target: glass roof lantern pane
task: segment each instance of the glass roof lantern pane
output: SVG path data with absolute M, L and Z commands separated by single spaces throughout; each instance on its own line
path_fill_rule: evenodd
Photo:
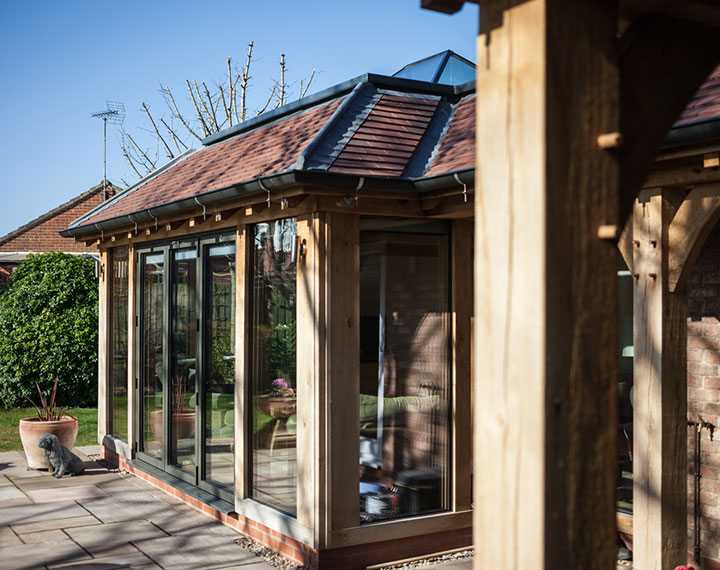
M 476 71 L 474 66 L 458 58 L 451 56 L 448 60 L 437 82 L 443 84 L 458 85 L 475 80 Z
M 397 72 L 394 77 L 430 82 L 454 85 L 462 84 L 475 79 L 475 67 L 473 63 L 449 50 L 440 53 L 407 65 Z
M 403 78 L 422 81 L 432 82 L 437 74 L 438 69 L 443 60 L 445 54 L 444 52 L 434 56 L 409 64 L 392 76 Z

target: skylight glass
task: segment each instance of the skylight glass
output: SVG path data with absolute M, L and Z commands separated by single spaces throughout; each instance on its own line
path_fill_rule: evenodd
M 433 56 L 410 64 L 405 67 L 394 75 L 395 77 L 432 82 L 444 58 L 445 52 Z
M 473 63 L 449 50 L 440 53 L 407 65 L 393 75 L 396 77 L 452 85 L 459 85 L 475 79 L 475 67 Z
M 443 84 L 459 85 L 471 81 L 475 80 L 475 67 L 457 57 L 451 56 L 448 60 L 437 82 Z

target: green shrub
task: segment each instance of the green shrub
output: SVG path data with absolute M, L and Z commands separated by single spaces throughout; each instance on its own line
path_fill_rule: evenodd
M 57 401 L 62 407 L 95 405 L 97 397 L 97 341 L 98 295 L 93 260 L 78 256 L 59 253 L 44 253 L 30 256 L 20 264 L 12 275 L 10 284 L 0 297 L 0 401 L 5 408 L 27 404 L 24 395 L 37 400 L 36 379 L 43 391 L 49 392 L 56 376 L 59 380 Z

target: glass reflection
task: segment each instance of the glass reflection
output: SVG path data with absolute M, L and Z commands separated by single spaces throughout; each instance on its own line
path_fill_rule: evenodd
M 197 254 L 195 248 L 173 251 L 172 268 L 171 339 L 170 400 L 171 410 L 170 443 L 171 463 L 194 475 L 196 462 L 195 430 L 196 414 L 195 409 L 197 319 L 196 300 Z
M 129 249 L 125 247 L 112 249 L 111 300 L 111 407 L 112 411 L 111 422 L 112 426 L 111 433 L 116 437 L 126 441 L 128 437 L 128 411 L 127 407 L 128 369 L 128 353 L 127 349 L 128 335 L 128 263 Z
M 163 458 L 163 385 L 162 381 L 163 373 L 164 276 L 164 253 L 143 255 L 142 298 L 142 379 L 143 415 L 142 450 L 150 455 L 159 458 Z
M 361 523 L 415 515 L 448 509 L 449 493 L 449 404 L 450 386 L 448 306 L 449 302 L 447 225 L 440 223 L 414 228 L 406 221 L 404 227 L 388 227 L 390 223 L 367 220 L 383 231 L 361 231 L 360 320 L 360 503 Z
M 231 491 L 234 483 L 234 395 L 235 347 L 235 244 L 221 244 L 207 247 L 205 262 L 205 387 L 205 477 L 208 482 Z
M 294 516 L 296 512 L 296 327 L 296 266 L 290 258 L 296 232 L 296 220 L 292 218 L 256 225 L 254 231 L 253 265 L 252 346 L 252 476 L 252 495 L 256 499 Z

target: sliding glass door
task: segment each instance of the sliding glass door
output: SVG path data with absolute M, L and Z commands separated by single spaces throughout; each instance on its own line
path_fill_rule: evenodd
M 235 264 L 235 239 L 232 234 L 158 245 L 138 252 L 138 380 L 139 424 L 138 459 L 139 459 L 231 502 L 234 482 L 233 453 L 234 447 L 234 346 Z

